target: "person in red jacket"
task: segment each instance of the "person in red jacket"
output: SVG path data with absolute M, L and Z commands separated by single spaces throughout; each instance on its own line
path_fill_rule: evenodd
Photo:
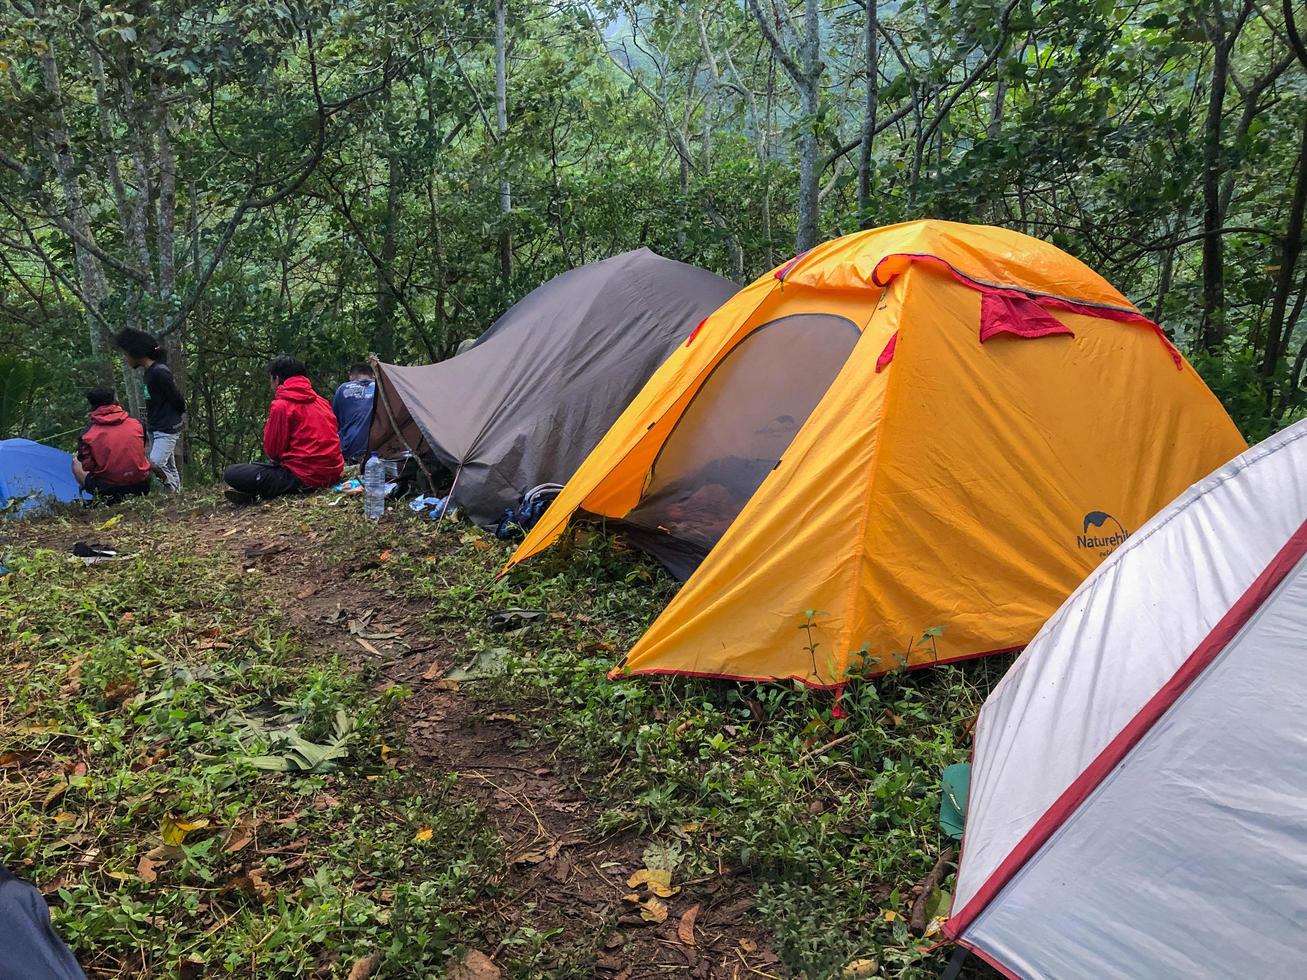
M 263 449 L 269 461 L 227 466 L 222 476 L 230 488 L 226 493 L 227 498 L 237 504 L 330 486 L 341 479 L 344 466 L 336 419 L 328 402 L 314 391 L 302 361 L 284 354 L 273 359 L 267 366 L 274 392 L 263 436 Z
M 133 418 L 118 404 L 113 390 L 105 385 L 87 389 L 86 395 L 90 408 L 90 424 L 79 436 L 76 456 L 72 463 L 73 474 L 84 490 L 106 500 L 116 500 L 128 495 L 143 495 L 149 493 L 151 467 L 146 455 L 144 430 L 140 422 Z

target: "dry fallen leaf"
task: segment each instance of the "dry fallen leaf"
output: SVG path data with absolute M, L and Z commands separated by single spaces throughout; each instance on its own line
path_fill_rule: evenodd
M 637 888 L 641 885 L 645 886 L 652 895 L 664 898 L 670 897 L 680 892 L 680 888 L 671 886 L 672 871 L 665 869 L 643 869 L 631 875 L 627 881 L 628 887 Z
M 138 862 L 137 869 L 138 875 L 143 882 L 147 884 L 153 883 L 157 879 L 156 863 L 149 854 L 141 856 Z
M 224 848 L 225 852 L 232 853 L 239 851 L 249 845 L 254 839 L 258 821 L 252 816 L 245 816 L 229 832 Z
M 472 547 L 481 551 L 493 549 L 494 545 L 484 538 L 475 538 L 471 543 Z
M 253 868 L 246 874 L 232 879 L 220 890 L 224 892 L 241 890 L 256 898 L 262 904 L 267 905 L 272 903 L 276 897 L 275 889 L 263 876 L 266 872 L 261 868 Z
M 627 878 L 627 887 L 636 888 L 643 884 L 656 883 L 664 887 L 670 887 L 671 883 L 672 871 L 665 869 L 650 869 L 646 868 L 637 871 Z
M 450 964 L 447 973 L 449 980 L 500 980 L 502 973 L 490 958 L 484 953 L 478 950 L 469 950 L 461 961 Z
M 190 820 L 179 820 L 169 816 L 164 816 L 160 826 L 160 838 L 168 845 L 179 846 L 183 843 L 187 835 L 193 831 L 205 828 L 209 825 L 209 819 L 201 817 Z
M 648 921 L 658 924 L 665 922 L 668 916 L 668 906 L 658 898 L 652 897 L 641 904 L 641 917 Z
M 695 939 L 694 932 L 696 920 L 701 908 L 701 904 L 695 904 L 682 915 L 677 928 L 678 938 L 684 943 L 691 946 L 695 946 Z
M 126 611 L 120 616 L 118 621 L 120 625 L 126 625 L 132 623 L 135 618 L 135 613 L 132 611 Z
M 427 826 L 423 826 L 417 830 L 414 839 L 417 842 L 426 842 L 432 839 L 433 831 L 431 827 Z
M 125 701 L 137 693 L 137 685 L 132 681 L 113 682 L 105 687 L 104 698 L 107 703 L 116 704 Z
M 858 959 L 847 964 L 842 972 L 842 977 L 852 980 L 874 976 L 878 971 L 878 962 L 873 959 Z
M 347 980 L 366 980 L 372 976 L 383 960 L 383 955 L 379 950 L 355 961 L 350 970 Z
M 433 682 L 432 687 L 437 690 L 451 691 L 456 692 L 460 690 L 460 686 L 459 681 L 441 678 Z
M 88 657 L 81 656 L 76 658 L 70 663 L 66 675 L 66 681 L 62 687 L 60 692 L 63 697 L 70 697 L 77 694 L 81 688 L 81 670 Z

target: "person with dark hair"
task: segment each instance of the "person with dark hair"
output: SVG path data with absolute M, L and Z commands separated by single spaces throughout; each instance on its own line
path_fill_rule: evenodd
M 267 365 L 273 394 L 263 438 L 264 451 L 269 461 L 230 465 L 224 471 L 224 480 L 230 486 L 225 495 L 231 502 L 242 504 L 332 485 L 340 480 L 344 467 L 336 419 L 329 404 L 313 388 L 304 365 L 296 358 L 284 354 L 276 357 Z
M 73 474 L 83 489 L 102 499 L 116 501 L 127 495 L 142 495 L 149 492 L 151 467 L 146 455 L 144 431 L 139 421 L 133 418 L 119 405 L 112 389 L 105 386 L 95 386 L 85 392 L 90 408 L 90 423 L 78 438 L 77 454 L 72 463 Z
M 349 368 L 349 380 L 336 387 L 331 404 L 338 422 L 342 453 L 347 463 L 357 463 L 366 455 L 374 401 L 375 383 L 372 366 L 365 362 L 357 362 Z
M 176 449 L 185 420 L 186 402 L 165 362 L 166 354 L 155 337 L 137 329 L 125 328 L 116 335 L 115 343 L 131 367 L 144 369 L 143 377 L 147 404 L 146 422 L 150 439 L 149 458 L 151 466 L 162 478 L 169 490 L 177 492 L 181 491 L 181 479 L 176 460 Z

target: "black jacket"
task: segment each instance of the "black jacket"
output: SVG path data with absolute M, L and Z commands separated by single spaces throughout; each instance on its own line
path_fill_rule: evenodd
M 147 427 L 150 432 L 173 433 L 180 431 L 186 408 L 184 397 L 178 388 L 168 367 L 162 363 L 156 362 L 144 371 L 147 405 Z

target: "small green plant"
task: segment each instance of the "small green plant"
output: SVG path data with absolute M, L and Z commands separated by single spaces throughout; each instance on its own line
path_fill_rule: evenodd
M 474 810 L 440 792 L 439 775 L 393 769 L 385 760 L 403 744 L 391 712 L 403 692 L 371 693 L 368 679 L 331 658 L 315 658 L 295 641 L 255 577 L 217 555 L 203 555 L 157 528 L 148 557 L 106 566 L 84 566 L 57 552 L 11 547 L 0 584 L 0 704 L 6 727 L 0 787 L 0 861 L 48 892 L 56 927 L 90 971 L 108 975 L 301 977 L 381 951 L 383 968 L 416 975 L 439 975 L 456 945 L 479 935 L 467 916 L 470 898 L 502 869 L 502 845 Z

